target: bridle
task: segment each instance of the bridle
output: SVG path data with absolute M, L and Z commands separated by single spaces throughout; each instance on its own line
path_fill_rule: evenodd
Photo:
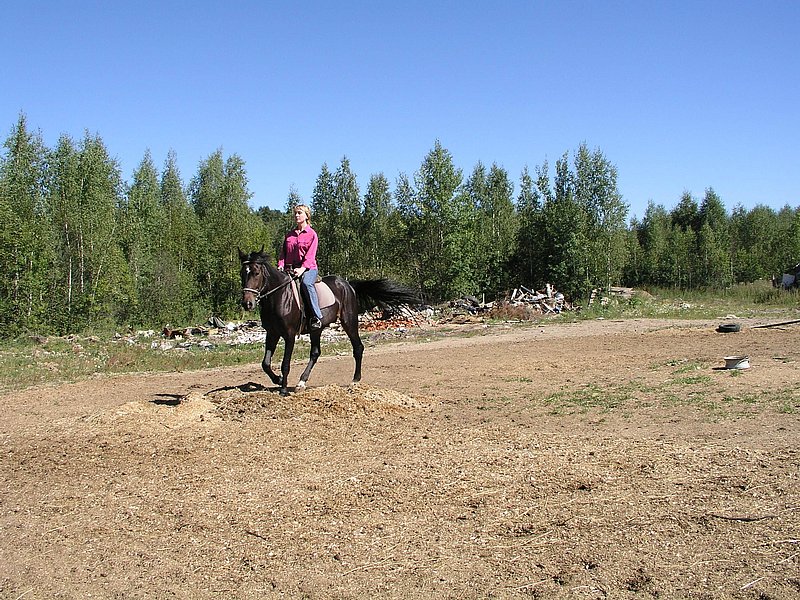
M 243 292 L 252 292 L 256 297 L 255 301 L 259 303 L 261 299 L 266 298 L 277 291 L 289 285 L 294 279 L 290 277 L 288 280 L 280 284 L 274 288 L 265 292 L 261 291 L 264 289 L 258 289 L 243 287 Z M 254 261 L 248 261 L 242 261 L 242 266 L 254 264 Z M 266 282 L 267 277 L 264 277 Z

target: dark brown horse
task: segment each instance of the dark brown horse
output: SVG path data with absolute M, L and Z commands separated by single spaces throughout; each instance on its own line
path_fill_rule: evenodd
M 263 251 L 246 254 L 239 250 L 243 293 L 242 306 L 247 310 L 253 310 L 258 304 L 262 325 L 266 331 L 265 352 L 262 362 L 262 368 L 275 385 L 279 385 L 281 395 L 289 395 L 287 383 L 296 336 L 305 330 L 303 311 L 299 304 L 292 277 L 276 268 Z M 404 304 L 417 304 L 421 302 L 419 295 L 412 290 L 387 279 L 349 281 L 338 276 L 327 276 L 322 279 L 332 293 L 332 303 L 328 306 L 321 306 L 323 329 L 338 320 L 351 343 L 355 360 L 353 383 L 360 381 L 364 346 L 358 333 L 358 314 L 376 305 L 382 308 Z M 295 389 L 303 389 L 321 353 L 320 339 L 322 329 L 309 331 L 311 342 L 310 359 Z M 280 337 L 284 339 L 285 347 L 279 376 L 272 370 L 271 361 Z

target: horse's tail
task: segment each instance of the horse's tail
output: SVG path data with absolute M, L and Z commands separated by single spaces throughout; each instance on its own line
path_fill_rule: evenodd
M 406 304 L 415 306 L 422 303 L 422 298 L 417 291 L 386 278 L 370 280 L 349 280 L 350 284 L 356 293 L 359 304 L 359 312 L 365 312 L 376 306 L 385 311 L 388 307 L 395 307 Z

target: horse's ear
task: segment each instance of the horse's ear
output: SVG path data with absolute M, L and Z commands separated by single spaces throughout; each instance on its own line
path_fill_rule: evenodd
M 237 247 L 240 262 L 244 262 L 246 260 L 247 256 L 247 254 L 243 253 L 241 249 Z
M 263 243 L 261 249 L 258 253 L 263 255 L 265 247 L 265 246 Z

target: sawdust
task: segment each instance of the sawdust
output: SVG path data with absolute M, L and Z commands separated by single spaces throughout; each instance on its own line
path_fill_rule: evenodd
M 0 395 L 0 536 L 0 599 L 99 598 L 697 598 L 788 599 L 800 596 L 798 560 L 800 525 L 800 328 L 753 329 L 747 321 L 739 334 L 716 334 L 716 322 L 637 321 L 474 329 L 471 336 L 368 347 L 362 384 L 351 387 L 352 357 L 323 355 L 306 390 L 282 399 L 256 365 L 189 373 L 130 375 Z M 748 354 L 752 368 L 736 372 L 724 370 L 722 356 Z

